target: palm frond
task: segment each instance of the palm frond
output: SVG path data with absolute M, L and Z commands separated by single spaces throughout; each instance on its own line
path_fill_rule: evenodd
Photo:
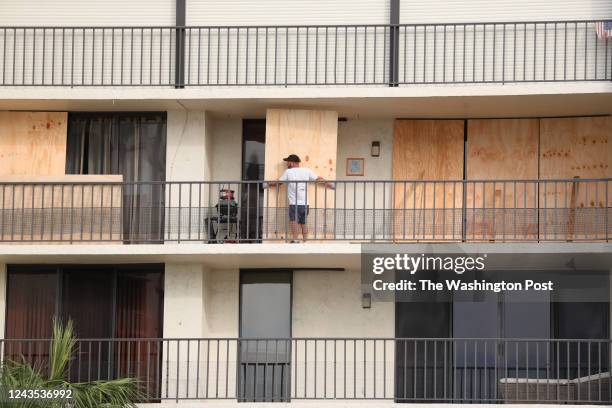
M 96 381 L 85 383 L 76 383 L 70 384 L 75 400 L 75 407 L 80 408 L 96 408 L 100 407 L 113 408 L 136 408 L 134 401 L 143 401 L 145 398 L 144 394 L 140 391 L 138 381 L 131 378 L 123 378 L 114 380 Z
M 70 319 L 64 326 L 58 319 L 53 319 L 53 339 L 50 352 L 49 363 L 49 380 L 56 381 L 61 380 L 66 378 L 69 363 L 73 355 L 76 342 L 74 336 L 73 324 Z
M 70 406 L 76 408 L 136 408 L 135 401 L 144 401 L 146 396 L 141 390 L 139 380 L 128 378 L 72 383 L 68 377 L 69 367 L 75 351 L 76 341 L 74 337 L 73 322 L 69 321 L 64 325 L 58 320 L 54 319 L 53 326 L 53 339 L 51 345 L 48 366 L 43 367 L 30 364 L 23 356 L 21 362 L 6 361 L 0 368 L 0 386 L 4 389 L 70 389 L 73 393 L 73 400 L 21 400 L 10 405 L 13 408 L 61 408 Z

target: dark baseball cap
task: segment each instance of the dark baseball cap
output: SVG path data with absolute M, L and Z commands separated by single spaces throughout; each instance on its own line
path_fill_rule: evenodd
M 283 161 L 299 163 L 301 162 L 300 158 L 295 154 L 290 154 L 289 156 L 283 159 Z

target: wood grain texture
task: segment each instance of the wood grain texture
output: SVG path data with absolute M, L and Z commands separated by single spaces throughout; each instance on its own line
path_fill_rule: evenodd
M 396 184 L 394 191 L 394 237 L 399 240 L 422 240 L 443 239 L 452 240 L 461 239 L 461 210 L 463 198 L 461 181 L 463 177 L 464 149 L 464 120 L 395 120 L 392 168 L 393 179 L 397 181 L 410 180 L 406 183 Z M 419 183 L 415 180 L 434 180 L 438 183 Z
M 282 159 L 290 154 L 297 154 L 302 160 L 301 166 L 312 169 L 317 175 L 329 180 L 336 180 L 337 137 L 338 117 L 337 112 L 325 111 L 269 109 L 266 116 L 265 171 L 265 180 L 277 180 L 286 169 L 286 164 Z M 329 210 L 334 205 L 334 192 L 321 186 L 311 185 L 308 190 L 308 200 L 311 212 L 308 218 L 310 224 L 316 223 L 317 239 L 330 234 L 322 229 L 333 226 L 333 212 Z M 287 226 L 285 222 L 286 196 L 285 187 L 267 189 L 264 206 L 278 210 L 267 211 L 265 217 L 266 222 L 264 233 L 271 238 L 286 238 Z M 316 229 L 311 227 L 308 235 L 313 235 Z
M 612 176 L 612 117 L 553 118 L 540 120 L 540 179 L 576 179 L 576 182 L 548 183 L 541 186 L 539 191 L 540 211 L 540 238 L 545 239 L 577 240 L 597 236 L 605 237 L 605 218 L 602 213 L 612 206 L 612 195 L 606 192 L 609 187 L 607 181 L 580 181 L 580 179 L 598 179 Z
M 67 130 L 67 112 L 0 112 L 0 175 L 63 175 L 65 171 Z
M 533 182 L 511 182 L 507 180 L 536 180 L 538 175 L 539 119 L 479 119 L 468 121 L 468 134 L 466 160 L 467 180 L 475 181 L 466 185 L 466 239 L 471 240 L 523 239 L 537 239 L 537 185 Z M 479 182 L 475 180 L 499 180 L 499 182 Z
M 0 176 L 0 240 L 7 242 L 26 243 L 30 241 L 40 241 L 69 243 L 73 244 L 111 242 L 120 243 L 122 239 L 123 193 L 122 185 L 109 183 L 121 183 L 124 177 L 120 175 L 69 175 L 65 176 L 16 177 Z

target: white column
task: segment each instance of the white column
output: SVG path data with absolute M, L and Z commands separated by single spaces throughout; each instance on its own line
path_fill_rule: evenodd
M 209 180 L 211 172 L 210 168 L 211 164 L 209 159 L 210 145 L 210 137 L 207 133 L 207 115 L 205 111 L 170 110 L 167 115 L 166 181 L 202 181 Z
M 203 336 L 204 303 L 204 269 L 202 264 L 177 264 L 169 263 L 165 265 L 164 300 L 164 338 L 197 338 Z
M 203 399 L 235 397 L 236 384 L 237 350 L 239 293 L 238 270 L 210 270 L 201 264 L 191 263 L 180 264 L 168 263 L 165 267 L 164 320 L 164 338 L 173 340 L 165 340 L 163 350 L 162 395 L 172 399 L 178 394 L 179 398 Z
M 197 350 L 199 341 L 186 339 L 197 339 L 203 337 L 204 295 L 204 270 L 202 264 L 165 264 L 164 299 L 164 339 L 175 339 L 173 340 L 164 340 L 162 350 L 163 357 L 162 372 L 162 396 L 170 398 L 182 398 L 193 397 L 200 381 L 198 377 L 198 363 Z

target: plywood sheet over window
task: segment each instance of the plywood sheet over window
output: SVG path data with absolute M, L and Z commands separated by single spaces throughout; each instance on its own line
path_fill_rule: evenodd
M 464 158 L 464 120 L 396 120 L 394 132 L 392 173 L 396 184 L 394 190 L 394 211 L 392 227 L 392 235 L 398 240 L 460 240 L 462 233 L 462 208 L 463 196 L 462 185 Z M 425 183 L 420 181 L 437 181 Z
M 604 238 L 609 225 L 606 214 L 612 203 L 612 196 L 609 190 L 611 184 L 604 180 L 594 180 L 612 176 L 611 166 L 612 150 L 612 117 L 553 118 L 540 120 L 540 178 L 544 180 L 549 179 L 574 179 L 569 182 L 551 182 L 542 184 L 539 191 L 540 221 L 540 239 L 574 240 Z
M 538 152 L 539 126 L 538 119 L 484 119 L 480 120 L 468 120 L 468 133 L 466 161 L 467 178 L 466 189 L 466 240 L 524 239 L 537 239 L 537 183 L 533 181 L 538 178 Z
M 65 171 L 67 131 L 67 112 L 0 112 L 0 175 L 63 175 Z
M 302 159 L 302 166 L 310 168 L 319 176 L 331 180 L 336 179 L 337 135 L 338 112 L 327 111 L 271 109 L 267 111 L 266 123 L 265 170 L 265 180 L 277 180 L 286 168 L 286 164 L 282 159 L 290 154 L 296 154 Z M 317 239 L 328 237 L 332 233 L 334 222 L 333 218 L 334 190 L 325 189 L 322 185 L 316 187 L 312 184 L 307 191 L 310 210 L 307 222 L 310 236 Z M 264 197 L 265 217 L 264 238 L 273 239 L 284 239 L 288 232 L 285 187 L 267 189 Z
M 62 176 L 0 176 L 0 213 L 0 241 L 4 243 L 64 243 L 68 244 L 83 243 L 121 243 L 124 238 L 122 226 L 123 212 L 123 188 L 121 184 L 124 178 L 120 175 L 66 175 Z

